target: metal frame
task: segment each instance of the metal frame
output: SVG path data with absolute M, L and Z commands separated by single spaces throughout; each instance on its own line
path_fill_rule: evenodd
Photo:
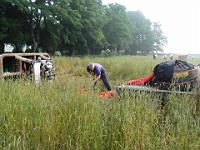
M 186 92 L 171 90 L 173 91 L 166 90 L 162 90 L 154 88 L 147 86 L 130 85 L 129 85 L 121 85 L 123 86 L 118 86 L 116 87 L 116 91 L 118 95 L 122 95 L 120 94 L 126 91 L 133 92 L 146 92 L 153 93 L 168 94 L 182 94 L 191 95 L 194 93 L 192 92 Z
M 28 57 L 33 57 L 33 61 L 34 59 L 35 61 L 38 56 L 47 58 L 51 58 L 50 57 L 48 53 L 4 53 L 0 55 L 0 79 L 3 79 L 5 77 L 20 76 L 23 72 L 22 67 L 22 60 L 16 59 L 15 56 Z M 20 69 L 19 71 L 15 72 L 4 72 L 3 67 L 4 69 L 3 62 L 4 58 L 10 58 L 8 57 L 12 57 L 19 61 Z

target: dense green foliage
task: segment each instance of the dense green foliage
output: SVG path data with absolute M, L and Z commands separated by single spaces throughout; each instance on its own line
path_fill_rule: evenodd
M 108 100 L 101 99 L 90 88 L 90 81 L 85 70 L 85 66 L 88 62 L 93 61 L 101 63 L 106 67 L 108 75 L 113 87 L 123 83 L 129 79 L 133 79 L 148 74 L 152 69 L 154 65 L 162 60 L 153 61 L 148 57 L 123 57 L 101 58 L 78 58 L 56 57 L 54 60 L 56 64 L 57 72 L 57 78 L 55 82 L 50 84 L 44 83 L 39 87 L 30 82 L 24 81 L 0 81 L 0 88 L 0 149 L 13 149 L 17 150 L 28 149 L 47 149 L 51 150 L 60 149 L 98 149 L 112 150 L 137 149 L 162 149 L 166 150 L 177 149 L 200 149 L 200 139 L 199 135 L 200 131 L 200 114 L 197 108 L 198 105 L 192 97 L 170 95 L 169 102 L 162 111 L 159 107 L 159 103 L 158 98 L 150 96 L 152 94 L 137 93 L 132 97 L 127 96 L 119 98 L 117 96 Z M 81 95 L 80 91 L 84 86 L 89 92 Z
M 142 13 L 137 11 L 133 12 L 127 12 L 124 6 L 117 4 L 111 4 L 107 6 L 102 5 L 101 0 L 1 0 L 0 7 L 0 50 L 3 51 L 4 44 L 12 44 L 15 48 L 14 52 L 21 52 L 24 44 L 32 46 L 30 51 L 41 51 L 41 50 L 53 53 L 58 50 L 65 54 L 72 55 L 77 54 L 81 55 L 86 54 L 100 54 L 102 50 L 109 49 L 115 52 L 123 51 L 123 53 L 132 54 L 136 54 L 137 52 L 148 53 L 154 51 L 162 50 L 162 46 L 166 43 L 166 37 L 163 35 L 160 24 L 152 22 L 146 18 Z

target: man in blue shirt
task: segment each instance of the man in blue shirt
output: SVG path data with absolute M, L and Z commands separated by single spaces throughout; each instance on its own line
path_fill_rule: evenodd
M 107 89 L 109 91 L 111 91 L 111 87 L 107 79 L 105 70 L 101 64 L 93 63 L 89 64 L 88 64 L 86 68 L 88 73 L 92 74 L 93 73 L 96 78 L 94 80 L 94 85 L 96 84 L 99 79 L 101 79 L 103 81 L 104 85 Z

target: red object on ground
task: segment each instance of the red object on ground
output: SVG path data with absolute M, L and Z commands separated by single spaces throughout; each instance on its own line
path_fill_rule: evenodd
M 99 94 L 98 95 L 103 98 L 112 98 L 115 94 L 115 92 L 113 91 L 107 91 L 105 92 L 99 92 Z
M 99 97 L 107 99 L 108 98 L 113 98 L 111 97 L 115 96 L 115 92 L 113 91 L 106 91 L 104 92 L 99 92 L 98 95 Z M 87 89 L 83 88 L 81 89 L 80 90 L 80 94 L 82 95 L 86 95 L 89 91 Z
M 154 73 L 152 73 L 150 74 L 145 77 L 133 80 L 130 80 L 125 84 L 130 85 L 143 85 L 147 83 L 153 79 L 154 75 Z

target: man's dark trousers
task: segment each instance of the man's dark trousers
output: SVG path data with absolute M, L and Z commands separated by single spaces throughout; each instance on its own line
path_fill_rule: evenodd
M 111 87 L 108 81 L 105 73 L 104 73 L 101 75 L 101 79 L 103 82 L 108 91 L 111 91 Z

